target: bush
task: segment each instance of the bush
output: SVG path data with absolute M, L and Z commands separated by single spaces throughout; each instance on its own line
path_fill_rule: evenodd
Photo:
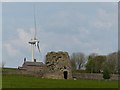
M 103 78 L 106 79 L 110 79 L 110 72 L 108 68 L 107 67 L 103 69 Z

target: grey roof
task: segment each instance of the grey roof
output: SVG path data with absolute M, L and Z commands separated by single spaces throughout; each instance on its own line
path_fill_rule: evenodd
M 26 61 L 25 63 L 24 61 L 24 65 L 31 66 L 43 66 L 44 65 L 43 62 L 30 62 Z

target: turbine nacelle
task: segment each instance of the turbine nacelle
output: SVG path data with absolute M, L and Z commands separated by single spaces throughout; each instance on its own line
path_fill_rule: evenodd
M 37 46 L 39 53 L 40 51 L 39 39 L 38 41 L 35 37 L 34 39 L 30 39 L 32 40 L 28 42 L 30 44 L 34 46 L 35 44 L 35 48 Z
M 29 44 L 36 44 L 40 42 L 36 39 L 31 39 L 31 41 L 29 41 Z

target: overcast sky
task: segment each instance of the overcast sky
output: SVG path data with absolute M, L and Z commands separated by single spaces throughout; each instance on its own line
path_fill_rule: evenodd
M 66 2 L 60 3 L 46 3 L 38 2 L 36 3 L 3 3 L 2 6 L 2 21 L 3 49 L 3 61 L 7 64 L 4 66 L 11 67 L 16 67 L 21 66 L 23 62 L 23 58 L 25 57 L 29 60 L 31 60 L 31 47 L 28 43 L 32 37 L 33 35 L 34 29 L 33 6 L 35 5 L 36 9 L 36 13 L 37 33 L 37 37 L 40 41 L 40 45 L 41 53 L 39 54 L 36 48 L 36 57 L 38 61 L 44 61 L 44 58 L 47 52 L 56 51 L 66 51 L 70 54 L 74 52 L 82 52 L 86 54 L 87 55 L 91 53 L 96 53 L 104 55 L 111 53 L 118 50 L 118 8 L 117 3 L 99 3 L 95 2 L 87 3 L 78 2 L 70 3 L 71 2 L 64 3 Z
M 0 64 L 2 61 L 2 3 L 0 3 Z M 1 63 L 0 65 L 1 67 Z

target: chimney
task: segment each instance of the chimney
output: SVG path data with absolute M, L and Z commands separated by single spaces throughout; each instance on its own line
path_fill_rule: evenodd
M 24 62 L 26 62 L 26 58 L 24 58 Z
M 36 59 L 34 59 L 34 62 L 36 62 Z

